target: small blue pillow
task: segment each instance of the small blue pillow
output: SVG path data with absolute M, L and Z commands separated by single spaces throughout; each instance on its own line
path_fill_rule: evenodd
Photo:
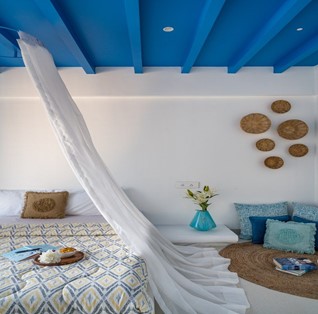
M 239 238 L 248 240 L 252 239 L 252 227 L 250 222 L 249 217 L 254 216 L 277 216 L 288 215 L 288 202 L 277 202 L 279 203 L 256 204 L 250 204 L 234 203 L 236 209 L 239 217 L 241 232 Z
M 318 221 L 318 206 L 303 204 L 305 203 L 293 202 L 292 201 L 291 206 L 293 210 L 293 215 L 304 218 L 314 221 Z
M 286 215 L 282 216 L 271 216 L 267 217 L 261 216 L 253 216 L 249 217 L 252 227 L 252 243 L 257 244 L 263 244 L 264 242 L 264 237 L 266 230 L 266 223 L 267 219 L 271 219 L 276 220 L 283 221 L 285 222 L 290 220 L 290 216 L 289 215 Z
M 264 247 L 274 249 L 292 252 L 314 254 L 315 252 L 315 241 L 316 225 L 313 223 L 300 223 L 292 221 L 287 222 L 283 222 L 276 220 L 268 219 L 266 222 L 266 230 L 264 238 Z
M 296 222 L 309 223 L 314 223 L 316 224 L 316 228 L 315 243 L 315 249 L 318 250 L 318 221 L 314 221 L 306 219 L 301 217 L 295 216 L 294 217 L 293 215 L 292 220 Z

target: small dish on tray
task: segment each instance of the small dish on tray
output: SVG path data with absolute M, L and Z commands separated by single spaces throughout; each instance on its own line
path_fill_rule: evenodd
M 67 258 L 72 256 L 78 251 L 74 248 L 70 247 L 63 247 L 58 250 L 58 252 L 61 256 L 62 260 L 64 258 Z

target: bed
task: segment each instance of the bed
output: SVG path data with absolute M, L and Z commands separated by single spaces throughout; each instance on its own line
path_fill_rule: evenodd
M 99 214 L 93 215 L 67 216 L 62 219 L 23 219 L 17 216 L 0 216 L 0 314 L 7 314 L 82 314 L 141 313 L 150 314 L 154 313 L 153 299 L 148 292 L 148 275 L 146 265 L 144 260 L 130 252 L 108 223 Z M 84 258 L 76 263 L 60 266 L 47 266 L 43 267 L 34 263 L 32 258 L 17 262 L 13 262 L 1 255 L 22 246 L 48 244 L 55 246 L 71 246 L 84 253 Z

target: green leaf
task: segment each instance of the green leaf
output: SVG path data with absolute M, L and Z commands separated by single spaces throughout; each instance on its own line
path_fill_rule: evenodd
M 192 191 L 188 189 L 187 188 L 187 192 L 189 196 L 193 197 L 194 195 Z

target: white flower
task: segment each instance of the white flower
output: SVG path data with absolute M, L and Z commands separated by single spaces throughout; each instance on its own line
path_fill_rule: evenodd
M 39 261 L 44 264 L 52 264 L 59 263 L 61 260 L 61 254 L 59 252 L 51 250 L 49 250 L 47 251 L 42 253 L 39 258 Z
M 206 201 L 207 199 L 205 194 L 203 193 L 197 192 L 195 193 L 194 194 L 194 201 L 196 204 L 200 204 Z
M 187 190 L 186 193 L 188 198 L 192 199 L 195 204 L 199 205 L 202 209 L 203 210 L 207 210 L 207 209 L 210 204 L 208 203 L 209 199 L 217 195 L 218 195 L 215 191 L 209 188 L 209 186 L 204 186 L 203 190 L 201 191 L 196 191 L 194 192 L 190 190 Z

